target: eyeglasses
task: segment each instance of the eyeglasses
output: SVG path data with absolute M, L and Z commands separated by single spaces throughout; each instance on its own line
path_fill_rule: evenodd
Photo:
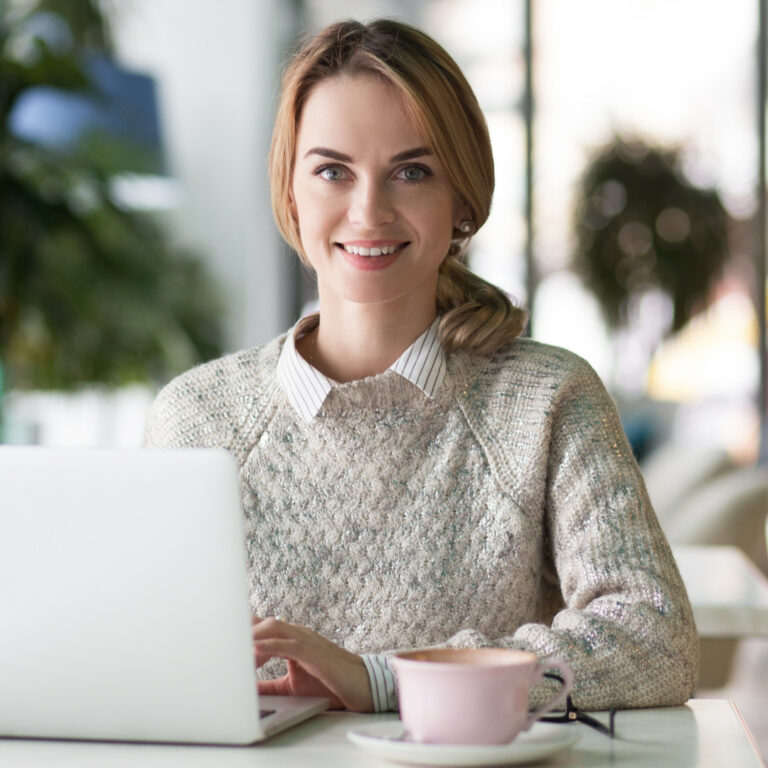
M 545 716 L 540 718 L 541 721 L 554 722 L 572 722 L 576 721 L 581 722 L 614 739 L 615 733 L 614 722 L 617 709 L 611 708 L 609 711 L 609 725 L 607 726 L 603 723 L 590 715 L 578 710 L 573 703 L 569 693 L 566 698 L 566 709 L 562 713 Z M 545 673 L 544 677 L 552 679 L 564 684 L 562 677 L 555 673 Z

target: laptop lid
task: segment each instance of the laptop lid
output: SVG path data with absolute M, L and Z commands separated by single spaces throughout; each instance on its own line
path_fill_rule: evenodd
M 0 451 L 0 736 L 239 744 L 251 743 L 263 737 L 252 652 L 240 492 L 236 464 L 227 452 L 215 449 L 159 450 L 73 450 L 2 447 Z

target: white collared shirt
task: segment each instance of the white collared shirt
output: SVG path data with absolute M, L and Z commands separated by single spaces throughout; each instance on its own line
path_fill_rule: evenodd
M 311 422 L 316 418 L 332 388 L 339 383 L 323 374 L 303 358 L 298 352 L 295 345 L 295 336 L 299 327 L 307 321 L 305 317 L 289 332 L 281 352 L 277 368 L 277 377 L 289 401 L 305 422 Z M 422 390 L 428 397 L 433 398 L 441 385 L 446 372 L 446 357 L 438 336 L 439 317 L 402 353 L 402 354 L 389 368 Z

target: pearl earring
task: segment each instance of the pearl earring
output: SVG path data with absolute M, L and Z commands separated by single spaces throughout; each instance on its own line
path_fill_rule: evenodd
M 472 232 L 473 226 L 471 220 L 465 220 L 460 223 L 459 230 L 464 234 L 468 234 Z

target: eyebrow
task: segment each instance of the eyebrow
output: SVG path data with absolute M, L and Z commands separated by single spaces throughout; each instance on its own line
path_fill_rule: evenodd
M 305 158 L 313 154 L 343 162 L 353 162 L 352 157 L 332 149 L 324 147 L 314 147 L 307 151 L 304 156 Z M 398 153 L 390 158 L 390 162 L 401 162 L 419 157 L 431 155 L 433 153 L 427 147 L 422 146 Z

